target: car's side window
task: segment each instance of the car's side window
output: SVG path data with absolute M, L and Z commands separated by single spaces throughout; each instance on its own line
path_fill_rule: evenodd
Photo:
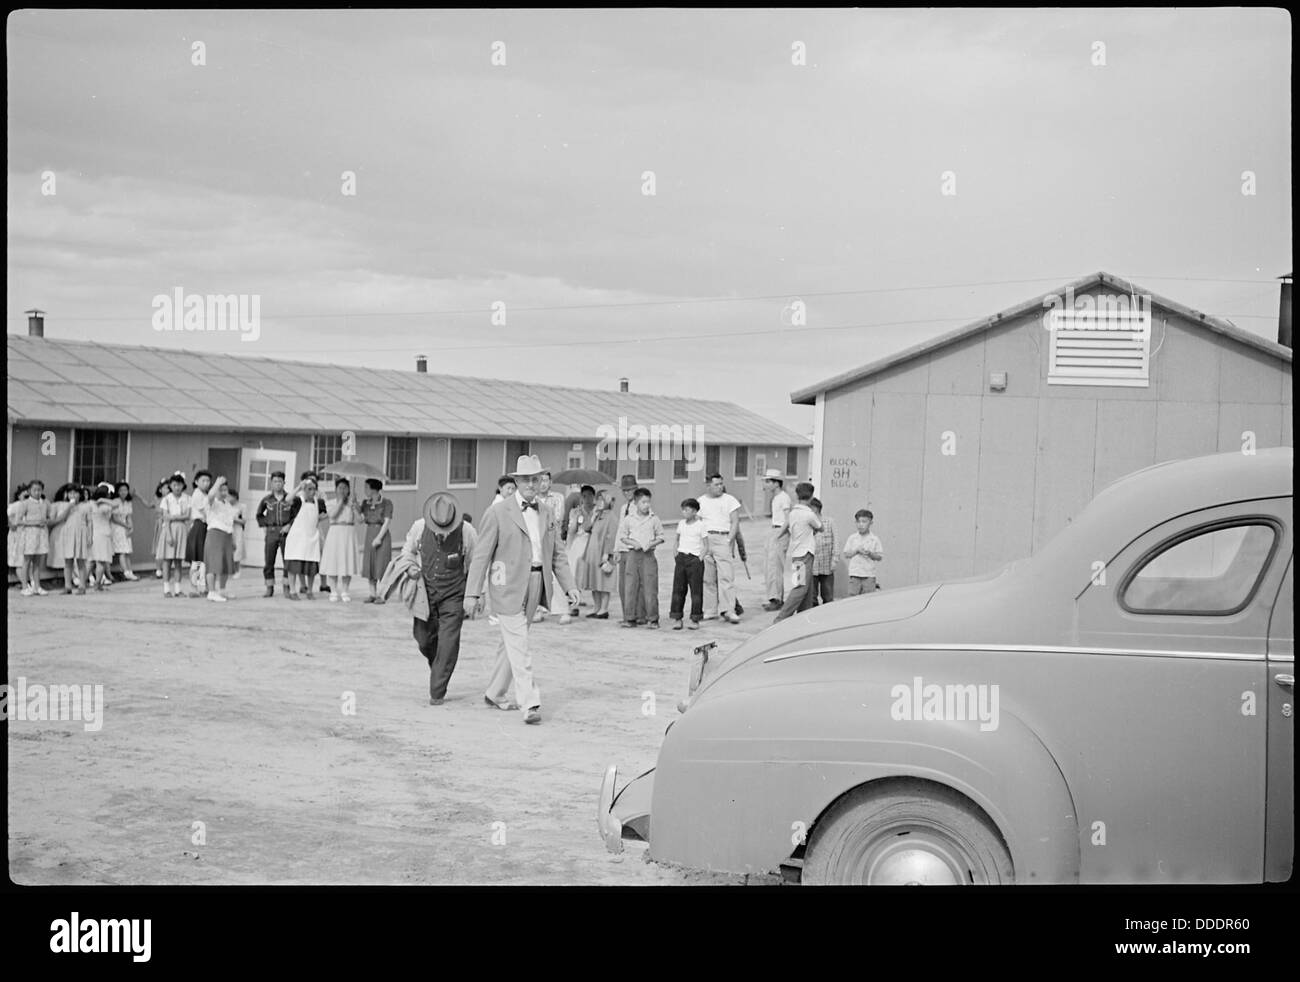
M 1138 560 L 1124 582 L 1120 592 L 1120 604 L 1131 613 L 1187 614 L 1211 616 L 1233 614 L 1243 609 L 1251 600 L 1266 570 L 1280 536 L 1274 523 L 1258 519 L 1245 519 L 1190 530 L 1160 544 Z

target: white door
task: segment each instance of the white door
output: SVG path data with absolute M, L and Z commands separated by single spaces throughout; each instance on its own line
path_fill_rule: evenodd
M 239 487 L 240 500 L 244 507 L 245 519 L 244 564 L 258 569 L 262 566 L 264 551 L 264 530 L 255 522 L 256 510 L 261 500 L 270 490 L 270 474 L 281 470 L 286 476 L 286 490 L 292 490 L 296 482 L 296 451 L 245 448 L 241 452 Z M 276 563 L 280 564 L 278 551 Z

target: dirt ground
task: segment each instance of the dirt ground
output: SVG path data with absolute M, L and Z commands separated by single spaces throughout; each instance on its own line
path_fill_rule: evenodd
M 263 599 L 260 569 L 248 568 L 231 585 L 231 603 L 165 599 L 153 575 L 94 594 L 36 597 L 8 591 L 8 682 L 104 685 L 104 720 L 99 732 L 87 732 L 81 721 L 9 721 L 8 742 L 9 876 L 22 884 L 456 884 L 629 885 L 740 884 L 745 878 L 676 870 L 646 861 L 644 845 L 630 843 L 621 857 L 608 855 L 596 830 L 596 798 L 604 766 L 619 763 L 620 783 L 654 764 L 662 735 L 685 691 L 691 646 L 715 638 L 723 652 L 772 622 L 762 610 L 762 529 L 745 522 L 752 580 L 739 567 L 738 594 L 747 612 L 739 626 L 709 620 L 699 632 L 668 630 L 672 556 L 660 547 L 662 631 L 619 629 L 616 600 L 610 621 L 580 619 L 561 627 L 554 617 L 532 629 L 534 664 L 542 692 L 544 722 L 538 727 L 486 706 L 481 698 L 495 655 L 497 632 L 483 617 L 465 624 L 459 663 L 444 706 L 428 706 L 426 666 L 411 637 L 411 619 L 402 604 L 365 605 L 366 585 L 354 583 L 352 604 Z M 345 693 L 355 694 L 355 716 L 343 713 Z M 645 693 L 654 693 L 656 715 L 644 715 Z M 205 842 L 196 845 L 195 822 L 203 822 Z

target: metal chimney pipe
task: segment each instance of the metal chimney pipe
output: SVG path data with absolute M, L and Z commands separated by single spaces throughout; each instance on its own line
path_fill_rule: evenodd
M 1278 330 L 1278 343 L 1292 349 L 1292 274 L 1288 273 L 1278 279 L 1282 280 L 1280 288 Z
M 620 392 L 625 393 L 629 392 L 629 379 L 625 377 L 621 377 L 619 380 L 620 386 Z
M 416 369 L 417 373 L 427 373 L 427 357 L 424 355 L 418 355 L 416 361 Z
M 28 320 L 29 336 L 40 338 L 44 337 L 44 312 L 37 309 L 33 309 L 24 312 L 29 315 Z

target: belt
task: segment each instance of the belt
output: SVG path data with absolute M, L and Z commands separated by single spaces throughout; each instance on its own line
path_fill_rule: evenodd
M 706 530 L 706 534 L 727 535 L 731 532 L 728 528 L 727 530 Z
M 540 564 L 534 564 L 530 566 L 530 572 L 534 573 L 538 573 L 544 571 L 544 566 Z

